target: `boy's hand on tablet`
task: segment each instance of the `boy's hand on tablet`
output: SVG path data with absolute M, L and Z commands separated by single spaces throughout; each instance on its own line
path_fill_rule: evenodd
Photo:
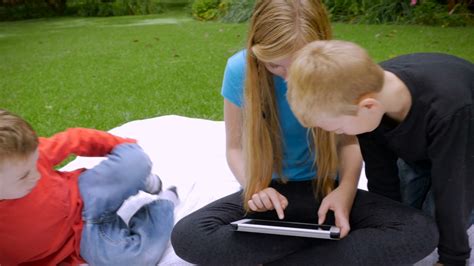
M 340 228 L 340 238 L 344 237 L 348 234 L 350 230 L 349 217 L 350 211 L 353 203 L 354 197 L 349 193 L 345 191 L 343 186 L 339 186 L 325 197 L 322 202 L 318 211 L 318 224 L 324 224 L 328 210 L 333 210 L 335 217 L 335 225 Z
M 258 192 L 253 195 L 251 200 L 248 201 L 249 208 L 253 211 L 258 212 L 263 212 L 271 210 L 276 210 L 279 219 L 284 219 L 284 210 L 288 205 L 288 201 L 285 196 L 281 194 L 273 188 L 266 188 Z

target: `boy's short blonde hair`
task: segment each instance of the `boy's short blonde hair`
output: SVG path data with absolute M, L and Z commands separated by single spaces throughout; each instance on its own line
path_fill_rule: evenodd
M 316 114 L 321 113 L 336 115 L 346 114 L 353 115 L 357 110 L 357 104 L 362 97 L 370 93 L 379 92 L 383 86 L 384 74 L 383 69 L 373 61 L 364 49 L 351 42 L 333 40 L 331 41 L 315 41 L 308 44 L 297 52 L 289 70 L 288 81 L 288 100 L 293 111 L 303 125 L 308 125 L 308 119 Z
M 37 149 L 38 145 L 38 137 L 31 127 L 25 120 L 18 116 L 5 110 L 0 109 L 0 163 L 7 159 L 25 159 Z

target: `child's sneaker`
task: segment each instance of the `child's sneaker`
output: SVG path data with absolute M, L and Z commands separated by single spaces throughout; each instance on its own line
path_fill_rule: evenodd
M 145 205 L 159 199 L 159 196 L 155 194 L 151 194 L 140 190 L 137 194 L 132 196 L 125 200 L 117 212 L 117 215 L 120 216 L 127 226 L 129 225 L 129 221 L 138 210 Z
M 149 193 L 154 194 L 158 194 L 161 192 L 162 188 L 162 182 L 158 175 L 151 173 L 150 174 L 146 180 L 146 191 Z

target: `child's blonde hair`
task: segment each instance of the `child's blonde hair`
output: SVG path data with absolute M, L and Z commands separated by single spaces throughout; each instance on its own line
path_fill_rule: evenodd
M 8 159 L 25 159 L 33 153 L 38 148 L 38 138 L 36 134 L 28 123 L 20 117 L 5 110 L 0 110 L 0 163 Z
M 256 3 L 250 24 L 247 47 L 247 63 L 245 87 L 243 147 L 246 168 L 245 172 L 247 180 L 244 192 L 244 208 L 249 211 L 247 203 L 255 193 L 269 186 L 274 171 L 282 177 L 282 149 L 281 130 L 274 91 L 273 76 L 265 67 L 265 62 L 276 61 L 291 56 L 300 48 L 311 41 L 331 39 L 331 28 L 325 8 L 319 0 L 261 0 Z M 337 156 L 335 152 L 334 137 L 332 133 L 325 132 L 319 129 L 313 131 L 317 145 L 322 145 L 322 152 L 317 156 L 318 178 L 314 186 L 323 196 L 333 190 L 333 179 L 337 169 Z
M 315 41 L 308 44 L 296 54 L 289 71 L 288 80 L 288 90 L 287 97 L 292 110 L 302 124 L 308 126 L 310 118 L 319 114 L 342 115 L 355 115 L 357 111 L 357 104 L 366 95 L 379 92 L 383 86 L 384 78 L 383 69 L 373 61 L 364 49 L 354 43 L 343 41 L 333 40 L 329 41 Z

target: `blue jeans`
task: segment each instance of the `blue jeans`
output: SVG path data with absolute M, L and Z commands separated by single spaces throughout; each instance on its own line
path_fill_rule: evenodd
M 397 163 L 399 171 L 400 182 L 400 186 L 402 202 L 403 203 L 418 209 L 433 217 L 435 216 L 435 207 L 433 194 L 431 188 L 431 170 L 428 166 L 410 165 L 401 159 L 398 159 Z M 474 224 L 474 209 L 470 216 L 470 225 Z
M 166 200 L 157 200 L 141 208 L 132 218 L 128 227 L 116 213 L 124 200 L 141 190 L 145 190 L 145 182 L 151 170 L 151 161 L 139 146 L 135 144 L 122 144 L 115 147 L 105 160 L 93 168 L 82 173 L 79 179 L 79 187 L 84 206 L 82 214 L 84 222 L 81 243 L 80 242 L 81 255 L 89 265 L 156 265 L 167 247 L 174 222 L 173 212 L 174 208 L 173 202 Z

